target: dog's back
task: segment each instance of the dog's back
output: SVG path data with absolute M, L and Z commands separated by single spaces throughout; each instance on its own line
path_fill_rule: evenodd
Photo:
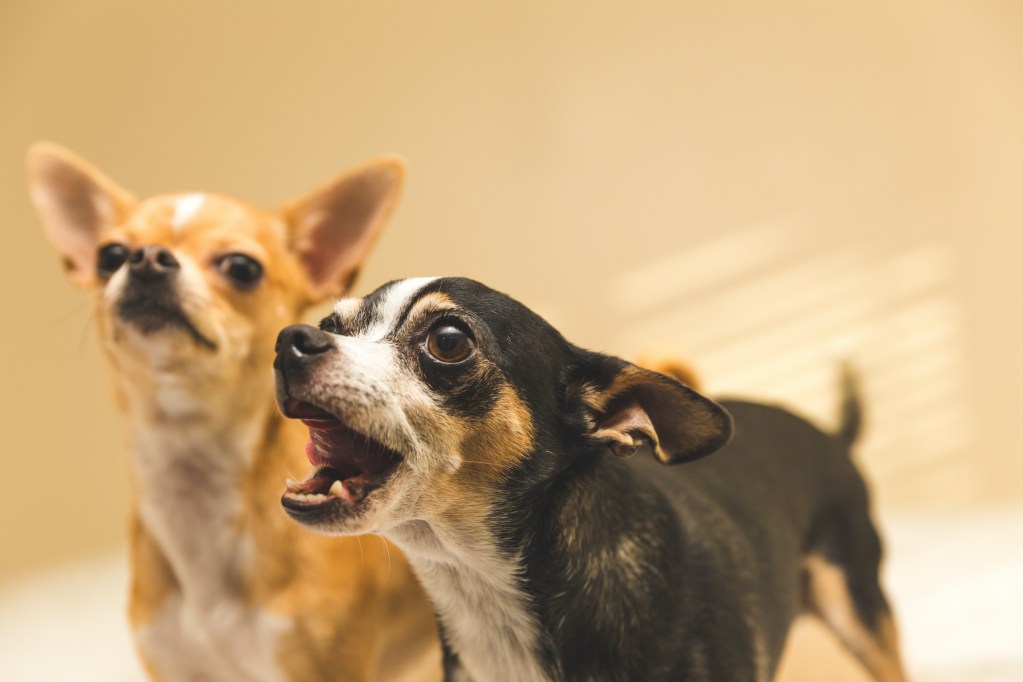
M 698 611 L 689 618 L 694 628 L 709 619 L 724 625 L 715 631 L 747 632 L 750 626 L 763 637 L 758 641 L 735 640 L 736 654 L 752 650 L 756 661 L 751 677 L 769 680 L 777 665 L 790 624 L 799 613 L 808 612 L 820 617 L 879 680 L 903 680 L 889 607 L 877 579 L 882 546 L 870 518 L 868 491 L 851 458 L 851 448 L 859 430 L 860 412 L 853 382 L 846 380 L 842 423 L 835 434 L 826 433 L 795 414 L 774 406 L 734 400 L 720 402 L 734 417 L 734 437 L 728 445 L 711 457 L 679 467 L 665 467 L 646 457 L 629 460 L 649 481 L 664 490 L 680 519 L 687 590 L 714 596 L 698 601 Z

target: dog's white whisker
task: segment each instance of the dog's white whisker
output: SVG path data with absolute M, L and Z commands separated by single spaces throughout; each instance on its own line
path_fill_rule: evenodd
M 391 558 L 388 541 L 381 535 L 376 535 L 380 540 L 385 548 L 385 552 L 387 557 L 388 565 L 388 575 L 390 574 L 392 569 Z
M 58 327 L 68 320 L 73 315 L 79 311 L 88 304 L 82 301 L 78 301 L 75 305 L 70 306 L 64 311 L 51 318 L 46 326 L 49 328 Z M 92 312 L 91 306 L 86 314 L 91 316 Z
M 95 310 L 91 310 L 82 325 L 79 337 L 78 350 L 79 354 L 83 354 L 86 335 L 86 331 L 95 319 Z

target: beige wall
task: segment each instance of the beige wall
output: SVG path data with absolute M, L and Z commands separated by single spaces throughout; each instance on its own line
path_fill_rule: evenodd
M 121 542 L 129 492 L 123 440 L 84 297 L 65 282 L 26 199 L 21 158 L 30 142 L 46 138 L 71 146 L 139 195 L 186 189 L 218 190 L 272 206 L 362 158 L 393 150 L 408 156 L 411 175 L 404 202 L 359 285 L 362 292 L 387 279 L 416 274 L 464 274 L 478 277 L 535 305 L 576 342 L 628 356 L 654 343 L 686 348 L 714 388 L 785 400 L 823 421 L 831 418 L 835 348 L 851 349 L 864 375 L 872 419 L 862 455 L 884 509 L 965 506 L 1021 496 L 1019 387 L 1023 378 L 1020 257 L 1023 252 L 1023 8 L 1012 2 L 750 3 L 509 3 L 33 2 L 0 5 L 0 206 L 5 242 L 0 250 L 3 380 L 3 493 L 0 500 L 0 578 Z

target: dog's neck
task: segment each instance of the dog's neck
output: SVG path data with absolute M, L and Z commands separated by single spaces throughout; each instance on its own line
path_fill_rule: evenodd
M 641 679 L 659 664 L 637 659 L 658 654 L 650 643 L 660 625 L 651 584 L 679 578 L 670 572 L 674 549 L 663 544 L 678 533 L 663 511 L 668 506 L 662 495 L 645 487 L 633 469 L 620 459 L 607 455 L 566 471 L 539 492 L 514 483 L 505 488 L 506 504 L 481 527 L 475 518 L 472 531 L 443 522 L 413 521 L 387 533 L 403 548 L 435 604 L 444 627 L 445 637 L 465 668 L 479 679 L 508 679 L 507 670 L 521 673 L 523 680 L 563 679 L 563 671 L 591 671 L 593 680 L 602 678 L 601 665 L 623 659 L 633 659 L 628 670 L 617 670 L 606 679 Z M 571 679 L 591 679 L 583 673 Z M 500 533 L 490 530 L 499 523 Z
M 455 675 L 454 679 L 484 680 L 501 679 L 510 682 L 543 682 L 551 679 L 541 660 L 540 630 L 529 599 L 519 581 L 522 571 L 521 557 L 509 554 L 499 549 L 497 536 L 479 529 L 468 529 L 421 521 L 402 524 L 386 535 L 402 548 L 435 605 L 447 642 L 459 658 L 458 669 L 468 674 L 468 678 Z
M 264 391 L 238 392 L 229 405 L 215 404 L 199 387 L 182 384 L 179 377 L 168 376 L 165 384 L 143 395 L 122 395 L 129 425 L 132 468 L 137 488 L 138 508 L 141 523 L 163 552 L 187 600 L 202 604 L 236 596 L 242 585 L 241 577 L 256 550 L 244 529 L 249 506 L 260 501 L 247 493 L 257 487 L 251 479 L 264 469 L 262 462 L 273 455 L 274 435 L 282 419 Z M 205 411 L 195 406 L 207 405 Z

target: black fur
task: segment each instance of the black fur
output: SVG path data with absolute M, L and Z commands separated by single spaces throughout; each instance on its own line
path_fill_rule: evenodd
M 843 407 L 843 424 L 836 438 L 780 408 L 739 401 L 723 402 L 736 424 L 732 441 L 713 456 L 681 466 L 666 467 L 647 455 L 622 460 L 606 452 L 589 452 L 579 448 L 580 407 L 563 403 L 567 383 L 586 379 L 603 389 L 612 379 L 621 361 L 594 362 L 595 355 L 576 349 L 528 310 L 462 283 L 444 283 L 444 290 L 462 307 L 484 317 L 491 335 L 503 342 L 486 352 L 525 399 L 541 425 L 536 452 L 506 485 L 499 514 L 508 551 L 523 549 L 526 562 L 524 588 L 530 595 L 551 650 L 545 653 L 552 677 L 568 680 L 756 680 L 759 655 L 765 673 L 773 676 L 790 624 L 802 608 L 800 559 L 813 551 L 846 568 L 850 590 L 862 620 L 871 626 L 888 607 L 876 583 L 881 546 L 869 520 L 866 489 L 848 454 L 860 424 L 860 409 L 850 385 Z M 615 554 L 624 547 L 633 555 L 626 560 Z M 553 410 L 556 393 L 562 402 Z
M 412 342 L 409 352 L 427 384 L 443 398 L 445 408 L 473 417 L 486 410 L 503 381 L 513 387 L 532 414 L 536 435 L 533 449 L 496 491 L 493 515 L 485 520 L 509 557 L 524 557 L 519 588 L 528 595 L 541 632 L 538 655 L 552 680 L 740 682 L 771 679 L 792 621 L 804 607 L 802 560 L 807 554 L 819 555 L 842 570 L 859 617 L 872 630 L 889 608 L 877 580 L 882 548 L 869 517 L 867 490 L 848 453 L 861 424 L 860 409 L 849 382 L 839 434 L 828 434 L 781 408 L 741 401 L 721 402 L 734 421 L 733 439 L 712 456 L 679 466 L 665 466 L 644 452 L 623 460 L 587 439 L 595 420 L 579 386 L 599 392 L 609 387 L 629 363 L 576 348 L 522 304 L 468 279 L 440 279 L 418 294 L 441 291 L 457 304 L 457 315 L 478 341 L 479 356 L 458 366 L 433 366 L 418 357 Z M 460 664 L 448 645 L 444 664 L 450 680 Z M 401 338 L 415 340 L 431 322 L 422 329 L 401 330 Z M 727 437 L 709 441 L 717 449 Z

